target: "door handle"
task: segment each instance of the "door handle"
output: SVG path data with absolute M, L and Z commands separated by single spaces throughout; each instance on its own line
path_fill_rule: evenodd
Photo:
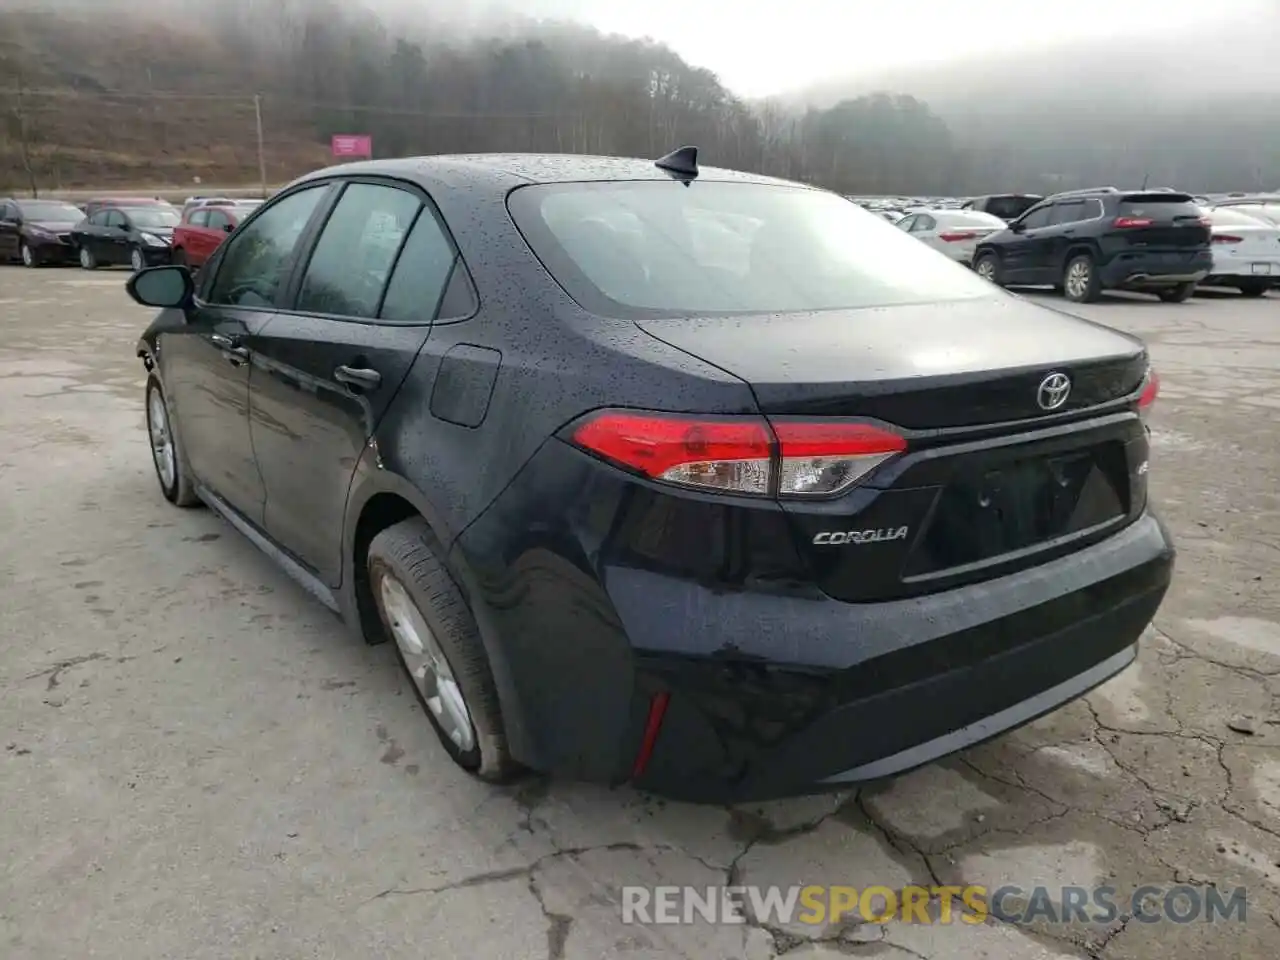
M 333 371 L 334 380 L 355 388 L 366 389 L 375 389 L 381 384 L 381 376 L 379 372 L 371 368 L 340 365 Z
M 218 333 L 210 334 L 210 341 L 222 351 L 224 357 L 235 366 L 250 360 L 250 353 L 248 349 L 240 346 L 238 339 Z

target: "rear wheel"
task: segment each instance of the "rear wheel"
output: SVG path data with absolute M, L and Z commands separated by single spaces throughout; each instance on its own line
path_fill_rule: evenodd
M 1269 288 L 1270 283 L 1250 282 L 1240 283 L 1238 288 L 1241 294 L 1246 297 L 1255 298 L 1263 296 Z
M 1161 301 L 1168 303 L 1179 303 L 1184 302 L 1191 297 L 1196 287 L 1196 283 L 1182 283 L 1168 289 L 1159 291 L 1157 295 Z
M 995 252 L 987 251 L 980 254 L 974 262 L 974 271 L 982 278 L 997 285 L 1002 285 L 1001 268 L 999 257 Z
M 1065 266 L 1062 286 L 1067 300 L 1083 304 L 1096 301 L 1101 296 L 1101 285 L 1092 256 L 1083 252 L 1071 258 Z
M 148 381 L 146 392 L 146 412 L 148 432 L 156 474 L 164 497 L 176 506 L 183 507 L 194 506 L 200 502 L 195 492 L 193 480 L 171 419 L 164 392 L 157 377 L 153 376 Z
M 86 246 L 81 246 L 78 255 L 80 265 L 82 269 L 89 270 L 95 270 L 98 265 L 96 258 L 90 250 Z
M 369 546 L 368 565 L 370 587 L 384 627 L 395 643 L 398 656 L 442 745 L 456 764 L 481 779 L 492 782 L 507 781 L 520 770 L 510 756 L 492 672 L 476 624 L 466 602 L 440 558 L 438 542 L 423 519 L 413 517 L 378 533 Z

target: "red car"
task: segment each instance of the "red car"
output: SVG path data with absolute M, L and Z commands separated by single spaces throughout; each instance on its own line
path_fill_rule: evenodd
M 186 265 L 193 270 L 199 269 L 233 230 L 242 218 L 259 205 L 260 201 L 246 201 L 223 204 L 195 206 L 187 210 L 180 223 L 175 229 L 173 239 L 173 262 Z

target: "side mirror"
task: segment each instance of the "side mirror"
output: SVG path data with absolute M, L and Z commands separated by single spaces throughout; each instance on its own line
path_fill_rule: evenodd
M 163 265 L 144 269 L 132 275 L 126 284 L 126 291 L 133 300 L 140 305 L 161 308 L 185 308 L 191 305 L 194 294 L 194 281 L 188 269 L 181 265 Z
M 234 224 L 229 223 L 224 225 L 223 229 L 225 233 L 229 234 L 233 232 L 235 228 Z
M 1009 224 L 1009 229 L 1015 233 L 1022 233 L 1026 230 L 1025 224 L 1019 221 L 1015 221 Z

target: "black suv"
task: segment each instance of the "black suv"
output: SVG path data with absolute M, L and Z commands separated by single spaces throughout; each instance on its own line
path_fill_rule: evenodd
M 1184 302 L 1212 268 L 1210 229 L 1204 214 L 1190 195 L 1169 190 L 1123 191 L 1111 186 L 1056 194 L 1031 208 L 1003 231 L 984 238 L 975 250 L 974 269 L 982 276 L 1000 285 L 1053 285 L 1074 302 L 1091 302 L 1107 289 L 1122 289 L 1153 293 L 1166 302 Z

